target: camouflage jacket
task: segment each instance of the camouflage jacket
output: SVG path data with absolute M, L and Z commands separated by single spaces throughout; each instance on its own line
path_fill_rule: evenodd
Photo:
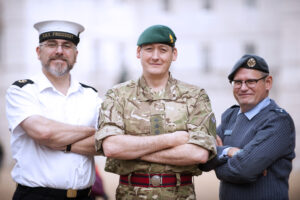
M 196 144 L 206 149 L 210 152 L 210 159 L 216 154 L 215 140 L 216 130 L 215 118 L 212 111 L 209 98 L 204 90 L 192 85 L 187 84 L 172 78 L 171 74 L 164 92 L 158 93 L 153 93 L 142 76 L 137 82 L 133 81 L 129 81 L 118 85 L 108 91 L 100 112 L 99 125 L 96 135 L 96 148 L 103 156 L 102 143 L 103 139 L 109 136 L 123 134 L 142 136 L 168 133 L 178 131 L 188 131 L 190 135 L 188 143 Z M 105 170 L 116 174 L 125 175 L 133 172 L 146 173 L 189 173 L 200 176 L 201 172 L 196 165 L 186 166 L 178 166 L 146 162 L 139 160 L 120 160 L 108 158 L 106 164 Z

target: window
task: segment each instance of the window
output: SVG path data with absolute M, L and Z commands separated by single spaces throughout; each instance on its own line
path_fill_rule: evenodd
M 101 40 L 99 39 L 95 39 L 93 43 L 93 49 L 92 53 L 93 51 L 92 57 L 94 65 L 94 69 L 93 70 L 97 71 L 101 66 L 101 59 L 102 61 L 101 54 Z
M 203 9 L 207 10 L 211 10 L 212 8 L 212 6 L 213 0 L 199 0 L 201 1 L 201 5 Z
M 163 2 L 163 10 L 167 12 L 171 10 L 171 7 L 170 0 L 163 0 L 162 4 Z
M 255 46 L 253 43 L 247 43 L 244 48 L 245 53 L 248 54 L 255 54 L 256 51 Z
M 256 0 L 245 0 L 245 3 L 247 7 L 252 8 L 256 7 Z
M 0 64 L 2 62 L 2 35 L 1 30 L 4 30 L 2 28 L 1 21 L 0 23 Z M 2 65 L 0 65 L 0 66 L 1 66 Z
M 2 3 L 0 0 L 0 64 L 2 60 L 2 47 L 3 49 L 2 44 L 3 46 L 2 41 L 2 30 L 4 29 L 3 26 L 3 20 L 2 22 L 3 18 L 2 16 L 1 18 L 1 16 L 3 12 L 2 13 L 3 6 L 2 8 Z
M 206 45 L 202 47 L 202 71 L 206 72 L 206 73 L 211 71 L 211 51 L 209 46 L 207 45 Z
M 120 68 L 118 77 L 117 82 L 118 83 L 122 83 L 129 80 L 129 74 L 128 69 L 126 64 L 125 53 L 126 52 L 125 45 L 122 43 L 121 42 L 118 46 L 119 50 L 120 60 Z

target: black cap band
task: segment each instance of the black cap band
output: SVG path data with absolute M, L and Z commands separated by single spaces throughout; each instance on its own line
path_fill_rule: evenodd
M 68 40 L 72 42 L 77 46 L 77 44 L 78 44 L 80 40 L 78 36 L 65 32 L 53 31 L 49 32 L 47 32 L 40 34 L 39 38 L 39 42 L 41 43 L 46 40 L 53 39 L 61 39 Z

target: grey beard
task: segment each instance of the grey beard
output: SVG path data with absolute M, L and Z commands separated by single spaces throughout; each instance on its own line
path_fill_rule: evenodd
M 56 68 L 50 68 L 50 66 L 48 65 L 45 66 L 45 68 L 48 72 L 54 76 L 59 77 L 63 76 L 70 72 L 73 67 L 73 65 L 69 65 L 69 63 L 66 68 L 62 68 L 62 66 L 56 66 Z
M 74 64 L 70 64 L 66 59 L 65 61 L 67 63 L 67 67 L 65 68 L 62 67 L 62 64 L 56 64 L 55 68 L 51 68 L 50 65 L 51 60 L 47 60 L 49 61 L 44 65 L 44 67 L 48 72 L 54 76 L 59 77 L 61 77 L 69 73 L 72 69 Z

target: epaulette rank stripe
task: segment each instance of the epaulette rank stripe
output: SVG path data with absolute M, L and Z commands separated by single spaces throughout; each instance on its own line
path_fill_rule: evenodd
M 32 80 L 28 79 L 24 79 L 16 81 L 11 85 L 15 85 L 21 88 L 27 84 L 33 84 L 34 82 Z
M 239 105 L 233 105 L 229 108 L 233 108 L 240 107 Z
M 85 88 L 91 88 L 92 89 L 96 92 L 98 92 L 94 87 L 86 85 L 82 83 L 80 83 L 81 86 Z
M 287 113 L 284 109 L 280 108 L 275 108 L 274 111 L 280 113 L 285 113 L 286 114 Z

